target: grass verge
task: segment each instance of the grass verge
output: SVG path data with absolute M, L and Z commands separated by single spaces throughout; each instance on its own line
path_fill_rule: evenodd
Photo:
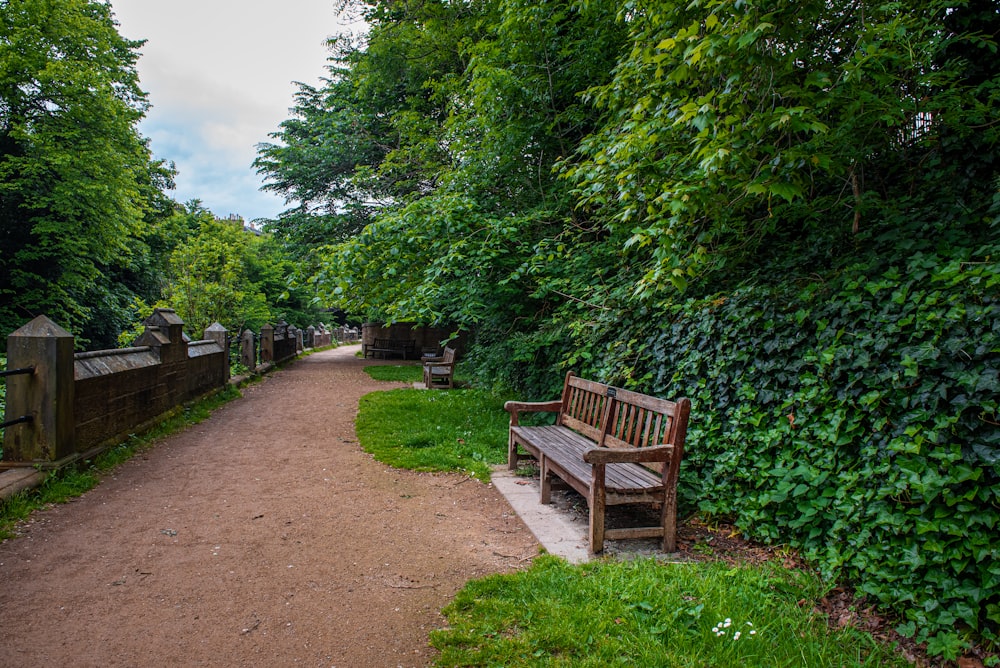
M 373 380 L 393 382 L 421 382 L 423 379 L 422 372 L 423 368 L 421 365 L 409 364 L 403 364 L 399 365 L 377 365 L 367 366 L 363 369 Z
M 463 471 L 484 482 L 489 482 L 491 465 L 506 462 L 508 414 L 503 410 L 503 400 L 487 391 L 473 389 L 444 391 L 398 389 L 371 393 L 361 398 L 356 425 L 357 434 L 362 448 L 381 462 L 397 467 L 423 471 Z M 382 369 L 395 367 L 375 366 L 367 369 Z
M 365 367 L 365 372 L 375 380 L 383 381 L 413 383 L 423 381 L 423 364 L 408 364 L 374 365 Z M 461 385 L 467 383 L 468 379 L 463 372 L 464 371 L 460 363 L 455 371 L 454 383 Z
M 432 632 L 431 643 L 440 651 L 437 666 L 657 666 L 668 667 L 721 666 L 773 667 L 786 666 L 907 666 L 907 662 L 866 633 L 853 629 L 832 630 L 811 603 L 824 595 L 827 586 L 815 576 L 772 563 L 736 568 L 720 562 L 665 564 L 652 559 L 618 562 L 605 560 L 574 567 L 557 558 L 543 554 L 526 572 L 492 576 L 470 582 L 444 610 L 450 627 Z
M 240 396 L 239 390 L 231 385 L 224 390 L 182 409 L 142 434 L 130 436 L 126 441 L 103 452 L 92 460 L 88 460 L 50 473 L 39 488 L 17 494 L 0 503 L 0 540 L 15 537 L 14 528 L 18 522 L 26 520 L 33 511 L 54 503 L 63 503 L 72 498 L 78 497 L 98 484 L 102 475 L 112 470 L 159 439 L 201 422 L 220 406 Z

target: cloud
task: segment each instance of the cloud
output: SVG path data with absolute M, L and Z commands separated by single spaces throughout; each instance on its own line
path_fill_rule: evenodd
M 218 216 L 236 212 L 247 218 L 274 217 L 285 207 L 282 199 L 259 191 L 262 183 L 252 167 L 257 144 L 265 141 L 289 115 L 298 81 L 314 84 L 326 73 L 326 39 L 351 27 L 335 13 L 332 0 L 243 0 L 237 4 L 227 0 L 112 0 L 113 9 L 125 38 L 147 40 L 137 67 L 152 108 L 139 129 L 149 138 L 155 157 L 174 161 L 179 171 L 174 197 L 183 202 L 197 197 Z

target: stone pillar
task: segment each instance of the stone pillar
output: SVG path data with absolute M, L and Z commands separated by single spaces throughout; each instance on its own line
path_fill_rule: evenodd
M 39 316 L 7 337 L 7 369 L 34 367 L 34 373 L 7 376 L 5 421 L 28 415 L 32 417 L 31 422 L 15 425 L 4 430 L 3 461 L 32 462 L 49 462 L 58 460 L 73 453 L 75 448 L 74 385 L 74 337 L 45 316 Z
M 204 338 L 216 342 L 223 351 L 223 364 L 225 365 L 224 376 L 227 383 L 231 376 L 230 354 L 228 337 L 228 333 L 224 326 L 217 322 L 215 322 L 204 330 Z
M 157 350 L 161 363 L 166 364 L 182 362 L 187 363 L 187 338 L 183 332 L 183 322 L 173 309 L 158 308 L 143 322 L 147 331 L 134 342 L 134 346 L 148 346 Z
M 304 346 L 310 348 L 316 347 L 315 344 L 315 340 L 316 330 L 315 326 L 311 325 L 306 328 L 305 332 L 304 341 Z
M 294 334 L 296 342 L 296 352 L 299 353 L 303 352 L 304 348 L 303 333 L 302 329 L 294 328 Z
M 251 330 L 245 330 L 242 335 L 240 347 L 242 364 L 247 367 L 250 372 L 256 371 L 257 362 L 254 335 Z
M 160 396 L 164 409 L 178 405 L 188 399 L 188 339 L 183 331 L 183 322 L 172 308 L 158 308 L 144 321 L 145 331 L 135 342 L 134 346 L 147 346 L 157 353 L 160 364 L 158 372 L 158 384 L 164 390 Z
M 262 364 L 273 362 L 274 356 L 274 350 L 275 330 L 273 326 L 269 324 L 265 324 L 261 329 L 260 339 L 260 360 Z

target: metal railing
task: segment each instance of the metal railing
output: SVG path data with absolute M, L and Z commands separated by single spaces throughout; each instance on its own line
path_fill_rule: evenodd
M 36 371 L 34 366 L 27 367 L 0 371 L 0 378 L 17 375 L 27 375 L 32 374 Z M 8 420 L 0 423 L 0 429 L 4 429 L 18 424 L 29 423 L 33 421 L 33 416 L 30 414 L 18 417 L 12 420 Z

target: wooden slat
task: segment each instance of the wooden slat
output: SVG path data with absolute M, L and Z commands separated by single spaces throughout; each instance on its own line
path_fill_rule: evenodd
M 592 442 L 573 431 L 563 427 L 549 426 L 540 427 L 521 427 L 511 428 L 519 443 L 529 442 L 536 450 L 556 464 L 570 476 L 589 486 L 592 478 L 592 466 L 583 461 L 583 453 L 594 447 Z M 618 463 L 607 465 L 607 489 L 619 493 L 646 493 L 662 489 L 662 481 L 658 474 L 639 464 L 627 463 Z
M 605 529 L 605 539 L 615 540 L 662 537 L 665 529 L 661 526 L 653 527 L 630 527 L 614 529 Z
M 581 378 L 576 376 L 572 376 L 569 381 L 569 386 L 583 390 L 583 391 L 600 395 L 604 395 L 610 386 L 606 384 Z M 641 397 L 646 395 L 637 395 Z
M 575 418 L 568 416 L 564 416 L 563 421 L 563 426 L 575 430 L 590 439 L 595 443 L 600 439 L 601 435 L 598 429 Z
M 638 427 L 638 408 L 630 403 L 628 408 L 629 418 L 627 427 L 623 435 L 624 436 L 623 440 L 630 445 L 634 445 L 635 441 L 635 434 Z

